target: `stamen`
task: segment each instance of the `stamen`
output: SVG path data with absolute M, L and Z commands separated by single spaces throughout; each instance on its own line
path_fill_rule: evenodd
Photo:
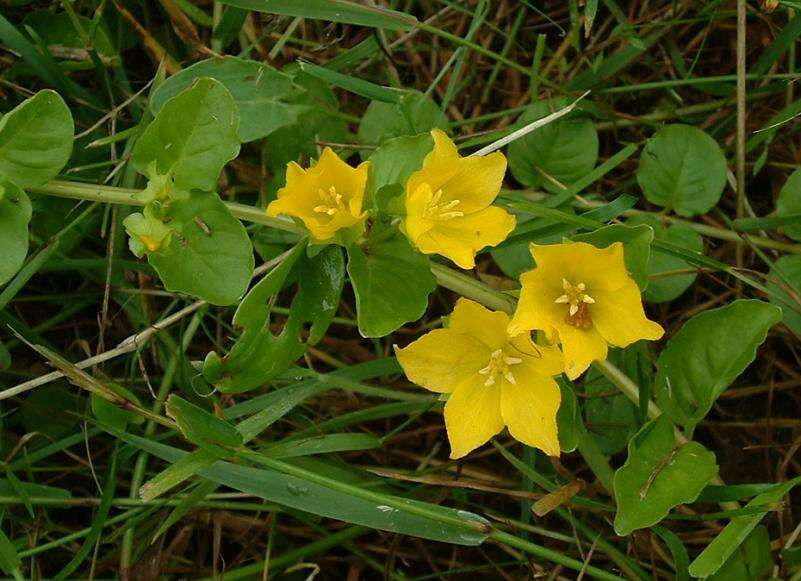
M 558 304 L 564 304 L 569 302 L 569 298 L 567 294 L 566 294 L 559 296 L 554 302 Z
M 585 283 L 580 282 L 574 286 L 567 279 L 563 278 L 561 283 L 566 293 L 556 298 L 554 302 L 558 304 L 568 304 L 569 306 L 566 322 L 571 325 L 581 329 L 586 329 L 592 327 L 592 321 L 588 307 L 588 305 L 595 304 L 595 299 L 587 293 L 587 287 Z
M 570 315 L 571 317 L 575 315 L 578 312 L 579 308 L 577 304 L 571 304 L 569 310 Z
M 488 376 L 484 383 L 484 387 L 490 387 L 496 384 L 499 376 L 512 385 L 516 385 L 516 380 L 509 366 L 518 364 L 522 362 L 521 358 L 506 355 L 504 349 L 497 349 L 491 353 L 489 364 L 477 373 Z
M 595 303 L 595 299 L 590 296 L 585 294 L 582 300 L 584 303 L 593 304 Z

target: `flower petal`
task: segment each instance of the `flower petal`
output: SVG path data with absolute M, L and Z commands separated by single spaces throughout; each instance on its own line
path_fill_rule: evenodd
M 591 315 L 595 326 L 607 342 L 618 347 L 625 347 L 639 339 L 656 340 L 660 339 L 664 333 L 664 329 L 657 323 L 646 318 L 639 289 L 634 281 L 630 281 L 622 287 L 612 292 L 606 291 L 596 292 L 594 297 L 596 302 L 591 306 Z
M 474 376 L 480 377 L 478 371 L 487 365 L 491 353 L 484 344 L 471 336 L 455 332 L 450 329 L 437 329 L 426 334 L 404 348 L 395 347 L 396 357 L 404 372 L 410 381 L 431 391 L 442 393 L 451 393 L 460 382 Z
M 594 360 L 606 360 L 608 349 L 607 343 L 594 326 L 588 329 L 580 329 L 563 322 L 556 326 L 564 355 L 565 367 L 565 373 L 571 380 L 575 379 L 589 367 Z
M 433 192 L 429 184 L 423 183 L 414 190 L 408 193 L 405 199 L 406 217 L 404 224 L 405 233 L 412 243 L 416 245 L 418 240 L 434 226 L 435 222 L 426 216 L 427 207 L 433 198 Z
M 536 344 L 532 341 L 529 331 L 512 338 L 510 342 L 512 349 L 510 352 L 513 356 L 516 352 L 526 365 L 535 370 L 538 374 L 549 377 L 555 376 L 564 372 L 564 356 L 557 346 L 553 345 L 542 345 Z
M 485 443 L 503 429 L 504 425 L 500 410 L 501 390 L 500 385 L 488 387 L 484 385 L 485 376 L 476 374 L 459 385 L 448 399 L 444 410 L 447 433 L 451 448 L 451 459 L 462 458 L 471 451 Z
M 503 382 L 501 389 L 501 415 L 511 435 L 520 442 L 539 449 L 551 456 L 559 456 L 560 450 L 557 429 L 556 416 L 561 400 L 561 393 L 557 384 L 551 377 L 542 375 L 530 365 L 525 362 L 514 367 L 516 383 Z
M 422 168 L 411 175 L 406 185 L 407 196 L 426 182 L 434 193 L 442 189 L 442 202 L 448 202 L 459 199 L 458 210 L 468 214 L 485 208 L 493 202 L 499 193 L 506 170 L 506 159 L 502 153 L 496 152 L 486 156 L 461 157 L 453 141 L 441 129 L 433 129 L 431 133 L 434 143 L 434 147 L 424 160 Z
M 603 290 L 616 290 L 631 280 L 625 265 L 623 243 L 616 242 L 602 249 L 581 241 L 558 244 L 544 245 L 531 244 L 530 249 L 537 265 L 536 270 L 544 269 L 539 276 L 553 286 L 556 280 L 555 297 L 562 293 L 561 281 L 563 277 L 573 284 L 585 283 L 590 294 Z
M 521 274 L 520 280 L 522 287 L 517 307 L 511 322 L 509 331 L 511 335 L 516 335 L 523 331 L 542 330 L 552 335 L 552 329 L 557 322 L 563 320 L 565 315 L 564 305 L 559 305 L 554 302 L 561 290 L 561 278 L 560 273 L 551 268 L 538 268 Z
M 515 217 L 494 205 L 474 213 L 436 222 L 432 228 L 413 242 L 421 252 L 428 254 L 439 254 L 450 259 L 463 269 L 472 269 L 475 265 L 475 253 L 485 247 L 497 245 L 505 239 L 515 226 Z
M 474 301 L 463 298 L 459 298 L 451 315 L 448 328 L 455 332 L 468 335 L 482 342 L 491 352 L 504 347 L 508 341 L 507 327 L 510 319 L 506 313 L 499 311 L 491 311 Z

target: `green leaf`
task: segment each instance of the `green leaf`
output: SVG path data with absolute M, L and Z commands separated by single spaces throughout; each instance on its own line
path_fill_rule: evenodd
M 650 226 L 643 224 L 636 226 L 630 226 L 614 224 L 599 229 L 593 232 L 574 236 L 572 240 L 585 242 L 600 248 L 605 248 L 615 242 L 622 242 L 624 246 L 624 254 L 626 266 L 629 273 L 641 289 L 645 289 L 648 284 L 648 275 L 647 271 L 652 241 L 654 237 L 654 231 Z
M 313 514 L 388 531 L 456 544 L 474 546 L 484 541 L 491 529 L 486 520 L 472 513 L 374 491 L 297 466 L 249 453 L 248 458 L 261 461 L 265 467 L 255 468 L 220 461 L 200 473 L 204 478 L 285 506 Z M 119 438 L 168 462 L 176 462 L 186 455 L 184 451 L 103 426 L 103 428 Z
M 428 258 L 413 249 L 403 235 L 396 231 L 390 234 L 385 230 L 376 233 L 374 228 L 369 239 L 363 245 L 353 245 L 348 248 L 348 271 L 356 297 L 357 319 L 360 333 L 365 337 L 384 337 L 406 323 L 420 319 L 428 305 L 428 296 L 437 286 L 436 279 L 431 272 Z
M 100 396 L 96 393 L 92 393 L 90 399 L 91 401 L 92 411 L 96 418 L 102 422 L 113 426 L 123 431 L 128 423 L 142 424 L 145 418 L 135 412 L 129 411 L 112 403 Z M 137 396 L 132 392 L 123 386 L 109 382 L 105 385 L 110 389 L 130 402 L 140 406 L 142 406 Z
M 203 299 L 217 305 L 227 305 L 235 303 L 245 293 L 254 269 L 254 260 L 252 246 L 244 226 L 238 219 L 234 218 L 216 193 L 193 192 L 189 199 L 171 202 L 168 212 L 171 226 L 177 228 L 167 247 L 148 253 L 148 261 L 155 268 L 167 289 L 176 292 L 183 292 Z
M 313 258 L 304 258 L 298 265 L 298 280 L 301 287 L 293 303 L 291 316 L 312 323 L 307 341 L 310 346 L 318 343 L 324 336 L 334 317 L 339 306 L 339 302 L 345 279 L 345 264 L 342 249 L 335 245 L 329 245 Z
M 264 63 L 230 56 L 220 58 L 212 58 L 197 63 L 170 77 L 157 88 L 150 97 L 150 106 L 154 113 L 158 114 L 168 100 L 176 96 L 189 87 L 198 79 L 205 77 L 212 78 L 226 87 L 237 104 L 239 115 L 238 138 L 244 143 L 267 136 L 279 128 L 297 123 L 299 115 L 307 110 L 307 106 L 286 102 L 295 95 L 292 77 Z
M 425 157 L 433 149 L 433 139 L 426 133 L 421 135 L 398 137 L 387 141 L 375 150 L 369 158 L 371 166 L 366 190 L 371 197 L 374 207 L 380 207 L 388 204 L 381 204 L 379 192 L 388 186 L 398 186 L 394 193 L 398 195 L 402 194 L 406 182 L 413 173 L 421 168 Z
M 305 456 L 331 453 L 344 451 L 373 449 L 381 446 L 381 439 L 371 434 L 344 433 L 323 435 L 280 442 L 267 446 L 261 450 L 266 456 L 274 458 L 281 458 Z
M 32 187 L 41 185 L 57 176 L 69 159 L 72 150 L 74 126 L 71 114 L 63 99 L 54 91 L 47 89 L 39 92 L 16 107 L 0 119 L 0 177 L 10 181 L 22 188 Z
M 32 212 L 31 202 L 25 192 L 13 183 L 0 178 L 0 248 L 4 249 L 0 256 L 0 285 L 4 284 L 12 278 L 23 264 L 27 255 L 29 244 L 28 227 Z
M 688 552 L 678 535 L 669 529 L 661 525 L 655 525 L 650 528 L 661 537 L 670 550 L 673 557 L 674 567 L 676 572 L 675 581 L 690 581 L 688 569 L 690 561 Z
M 695 577 L 708 577 L 716 573 L 748 537 L 769 511 L 772 504 L 777 502 L 793 488 L 801 482 L 800 476 L 779 485 L 757 496 L 748 503 L 745 507 L 765 507 L 764 512 L 735 517 L 726 526 L 690 565 L 690 574 Z
M 781 319 L 781 310 L 760 300 L 738 300 L 725 306 L 703 312 L 691 318 L 668 342 L 658 359 L 658 371 L 655 383 L 655 394 L 658 405 L 674 422 L 686 426 L 694 426 L 704 418 L 717 398 L 745 369 L 755 358 L 758 346 L 764 341 L 769 329 Z
M 801 170 L 796 169 L 789 177 L 780 191 L 776 204 L 776 214 L 780 217 L 797 214 L 801 214 Z M 801 240 L 801 220 L 797 220 L 795 224 L 789 224 L 784 227 L 784 231 L 787 236 L 795 240 Z
M 787 255 L 779 258 L 772 266 L 770 273 L 767 286 L 770 291 L 769 298 L 770 302 L 780 308 L 783 314 L 783 322 L 801 337 L 801 309 L 799 289 L 801 289 L 801 255 Z M 794 287 L 793 291 L 798 298 L 794 298 L 788 291 L 788 284 Z M 795 310 L 788 305 L 796 305 Z
M 680 504 L 693 502 L 708 482 L 717 475 L 718 469 L 714 454 L 697 442 L 677 443 L 674 427 L 667 416 L 663 415 L 644 426 L 629 442 L 627 459 L 624 465 L 616 471 L 614 479 L 615 498 L 618 508 L 614 523 L 615 532 L 620 535 L 627 535 L 635 530 L 651 526 L 662 520 L 672 508 Z
M 659 303 L 673 300 L 685 292 L 695 281 L 697 274 L 689 263 L 674 255 L 666 253 L 658 248 L 653 247 L 648 264 L 649 283 L 643 294 L 644 299 L 650 303 Z M 703 252 L 704 246 L 702 237 L 693 229 L 683 225 L 672 225 L 665 228 L 656 217 L 646 214 L 642 214 L 628 220 L 627 224 L 648 224 L 654 229 L 654 240 L 669 242 L 674 245 L 686 248 L 691 251 L 699 253 Z M 684 274 L 669 274 L 677 271 L 693 269 L 693 272 Z
M 561 187 L 545 177 L 545 173 L 566 187 L 582 178 L 592 170 L 597 162 L 599 145 L 597 132 L 591 119 L 575 114 L 571 114 L 540 128 L 509 145 L 508 152 L 509 167 L 515 179 L 527 186 L 537 188 L 541 187 L 553 192 L 563 191 Z M 566 99 L 560 98 L 553 101 L 541 101 L 528 106 L 516 123 L 521 126 L 540 119 L 569 104 Z
M 359 142 L 365 144 L 380 145 L 390 139 L 403 136 L 411 136 L 428 132 L 432 129 L 439 128 L 447 131 L 449 124 L 446 116 L 431 98 L 417 91 L 410 91 L 405 94 L 395 103 L 390 103 L 373 100 L 366 109 L 359 124 L 358 135 Z M 361 155 L 366 159 L 368 151 Z
M 222 168 L 238 155 L 240 147 L 237 131 L 239 123 L 236 103 L 228 90 L 220 83 L 208 77 L 196 80 L 193 85 L 176 96 L 166 101 L 152 122 L 137 141 L 132 156 L 133 165 L 140 173 L 150 176 L 150 167 L 154 164 L 157 173 L 161 175 L 171 174 L 177 189 L 187 191 L 194 189 L 213 191 Z
M 166 411 L 169 416 L 174 419 L 185 438 L 196 444 L 217 444 L 232 448 L 242 446 L 243 438 L 233 425 L 209 412 L 191 403 L 177 395 L 171 394 L 166 403 Z
M 412 15 L 383 8 L 371 6 L 367 6 L 348 0 L 221 0 L 222 4 L 233 6 L 244 9 L 275 14 L 353 24 L 364 26 L 394 30 L 407 30 L 413 27 L 417 21 Z
M 562 453 L 568 453 L 574 451 L 578 446 L 580 440 L 585 431 L 578 400 L 572 387 L 565 381 L 558 379 L 561 395 L 561 403 L 556 417 L 557 421 L 559 443 Z
M 54 45 L 60 48 L 70 48 L 83 50 L 87 49 L 76 30 L 72 20 L 67 12 L 54 13 L 46 10 L 40 10 L 26 15 L 24 19 L 25 26 L 33 29 L 45 45 L 49 47 Z M 92 20 L 76 13 L 74 16 L 87 32 L 91 32 L 92 47 L 102 56 L 109 57 L 116 56 L 116 52 L 102 21 L 98 24 L 92 22 Z
M 649 139 L 641 155 L 637 176 L 637 180 L 647 200 L 654 204 L 670 209 L 683 216 L 693 216 L 706 213 L 716 205 L 726 184 L 726 160 L 717 142 L 702 130 L 695 127 L 681 124 L 666 125 Z
M 243 392 L 263 385 L 271 379 L 287 370 L 305 351 L 306 345 L 301 338 L 303 324 L 311 323 L 308 342 L 312 344 L 323 337 L 339 305 L 339 299 L 344 283 L 344 260 L 341 248 L 333 245 L 326 247 L 314 257 L 304 256 L 305 242 L 297 246 L 278 266 L 253 287 L 238 308 L 233 323 L 244 330 L 228 354 L 221 358 L 215 353 L 209 353 L 204 364 L 203 375 L 220 390 L 227 393 Z M 294 273 L 299 286 L 283 329 L 277 336 L 271 331 L 270 306 L 276 295 L 283 287 L 290 273 Z
M 770 575 L 773 563 L 771 557 L 772 549 L 769 535 L 767 529 L 760 525 L 755 528 L 738 548 L 715 574 L 705 578 L 708 581 L 728 581 L 732 580 L 755 581 L 766 578 Z
M 18 571 L 21 564 L 21 560 L 17 551 L 13 544 L 2 530 L 0 530 L 0 567 L 6 575 L 11 575 L 16 571 L 18 580 L 23 578 Z
M 584 392 L 587 398 L 584 402 L 587 430 L 592 436 L 601 451 L 605 454 L 614 454 L 624 449 L 631 438 L 637 432 L 639 425 L 637 407 L 610 382 L 593 366 L 588 370 L 584 383 Z

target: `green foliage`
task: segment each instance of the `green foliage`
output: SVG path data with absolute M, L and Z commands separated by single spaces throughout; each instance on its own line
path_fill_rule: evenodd
M 726 183 L 726 160 L 718 144 L 705 132 L 693 126 L 674 124 L 665 126 L 649 139 L 641 155 L 637 176 L 637 180 L 647 200 L 652 203 L 674 211 L 683 217 L 707 213 L 719 200 Z
M 705 578 L 711 581 L 727 581 L 735 579 L 753 581 L 766 578 L 771 574 L 772 566 L 770 537 L 767 529 L 763 526 L 759 526 L 754 529 L 737 549 L 726 561 L 722 567 L 714 574 Z
M 780 191 L 776 203 L 776 213 L 779 217 L 795 215 L 801 214 L 801 170 L 795 170 L 789 177 Z M 794 223 L 786 225 L 784 229 L 785 234 L 795 240 L 801 240 L 801 218 Z
M 168 290 L 185 293 L 202 298 L 213 304 L 226 305 L 235 303 L 245 292 L 253 272 L 254 264 L 252 246 L 246 231 L 241 222 L 232 216 L 217 194 L 194 192 L 189 199 L 176 201 L 170 204 L 165 216 L 173 232 L 168 246 L 148 253 L 148 260 L 158 273 Z
M 42 10 L 28 14 L 24 19 L 24 24 L 34 30 L 44 44 L 51 46 L 55 45 L 59 47 L 85 50 L 85 46 L 74 26 L 70 16 L 67 12 L 54 13 L 49 11 Z M 85 31 L 93 31 L 92 38 L 93 47 L 101 57 L 116 57 L 116 51 L 105 26 L 101 25 L 95 26 L 89 18 L 76 13 L 75 17 Z
M 59 94 L 51 90 L 42 90 L 0 118 L 0 177 L 12 182 L 22 189 L 40 185 L 56 177 L 69 159 L 72 148 L 74 127 L 71 114 L 65 103 Z
M 760 511 L 755 514 L 748 514 L 734 517 L 706 548 L 695 559 L 691 564 L 689 570 L 691 575 L 695 577 L 708 577 L 718 572 L 729 559 L 748 538 L 770 509 L 771 505 L 777 502 L 801 482 L 801 477 L 797 477 L 782 484 L 778 484 L 769 490 L 756 496 L 744 508 L 764 507 L 765 511 Z
M 449 124 L 446 116 L 431 98 L 417 91 L 410 91 L 400 97 L 396 103 L 389 103 L 375 100 L 370 103 L 365 111 L 358 128 L 358 137 L 361 143 L 379 145 L 393 138 L 426 133 L 432 129 L 439 128 L 447 131 Z
M 768 287 L 771 292 L 770 297 L 770 302 L 782 309 L 782 321 L 797 334 L 801 337 L 801 298 L 798 291 L 801 287 L 801 256 L 788 256 L 780 257 L 774 264 L 769 275 Z
M 233 425 L 178 396 L 173 393 L 166 402 L 166 410 L 168 415 L 175 420 L 183 436 L 190 441 L 199 445 L 214 444 L 235 448 L 242 445 L 243 440 L 241 435 Z
M 28 227 L 32 212 L 30 200 L 23 190 L 10 181 L 2 180 L 0 184 L 0 245 L 4 250 L 0 258 L 0 284 L 4 284 L 12 278 L 22 265 L 27 255 L 29 242 Z
M 304 324 L 312 322 L 308 342 L 313 344 L 323 336 L 335 314 L 344 282 L 344 261 L 341 248 L 329 246 L 313 257 L 305 256 L 306 246 L 302 243 L 293 248 L 277 266 L 251 289 L 240 304 L 233 318 L 233 324 L 243 330 L 230 352 L 222 358 L 213 351 L 208 354 L 204 363 L 203 372 L 205 378 L 223 392 L 236 393 L 254 389 L 287 370 L 295 360 L 303 354 L 305 347 L 300 335 Z M 276 336 L 271 329 L 271 305 L 293 272 L 296 273 L 299 287 L 292 304 L 292 308 L 281 332 Z
M 561 395 L 561 401 L 557 416 L 558 435 L 560 447 L 563 453 L 568 453 L 574 451 L 578 446 L 581 439 L 585 432 L 585 429 L 581 414 L 581 410 L 574 390 L 566 381 L 560 380 L 559 384 Z
M 597 132 L 592 121 L 577 114 L 572 114 L 538 129 L 511 144 L 508 149 L 509 167 L 513 176 L 524 185 L 537 188 L 542 187 L 549 191 L 558 192 L 564 189 L 545 176 L 549 176 L 564 186 L 569 186 L 591 171 L 597 162 L 599 145 Z M 518 120 L 517 125 L 522 126 L 542 118 L 567 105 L 567 100 L 560 98 L 553 101 L 541 101 L 528 106 Z
M 171 176 L 176 189 L 186 191 L 197 189 L 208 191 L 215 190 L 220 172 L 226 163 L 237 156 L 240 147 L 237 132 L 239 123 L 236 103 L 228 90 L 221 84 L 213 79 L 203 78 L 197 80 L 187 89 L 166 101 L 153 121 L 138 140 L 132 154 L 133 164 L 139 172 L 153 178 L 153 173 Z
M 436 280 L 431 272 L 428 258 L 415 251 L 404 237 L 396 231 L 373 227 L 368 238 L 362 245 L 352 245 L 348 250 L 348 272 L 356 297 L 357 317 L 360 333 L 365 337 L 382 337 L 394 331 L 406 323 L 420 319 L 428 305 L 428 296 L 436 287 Z
M 658 358 L 658 371 L 655 382 L 655 392 L 657 403 L 673 421 L 684 426 L 693 427 L 705 417 L 718 397 L 745 369 L 755 358 L 757 349 L 765 339 L 769 329 L 781 319 L 781 309 L 758 300 L 738 300 L 728 305 L 700 313 L 689 320 L 668 342 Z
M 154 113 L 158 114 L 168 101 L 182 92 L 201 78 L 211 78 L 219 82 L 229 91 L 235 102 L 239 113 L 238 135 L 241 142 L 249 142 L 270 135 L 279 128 L 296 124 L 300 115 L 308 111 L 309 105 L 292 103 L 295 93 L 292 76 L 281 72 L 264 63 L 231 56 L 212 58 L 196 63 L 174 75 L 158 86 L 151 96 L 150 105 Z
M 433 146 L 433 140 L 429 134 L 425 133 L 420 135 L 399 137 L 388 140 L 375 150 L 369 157 L 371 165 L 368 179 L 367 192 L 371 194 L 373 206 L 381 208 L 379 192 L 384 188 L 395 185 L 399 188 L 398 194 L 402 193 L 402 186 L 414 172 L 420 169 L 426 156 L 431 150 Z
M 676 438 L 674 426 L 665 414 L 645 425 L 629 442 L 627 462 L 614 474 L 614 491 L 618 509 L 615 519 L 615 531 L 620 535 L 627 535 L 638 529 L 648 527 L 661 521 L 671 508 L 680 504 L 694 501 L 708 482 L 717 475 L 718 469 L 714 454 L 696 442 L 680 443 Z
M 687 270 L 695 270 L 688 262 L 672 254 L 667 253 L 657 248 L 652 248 L 647 270 L 649 279 L 648 286 L 643 293 L 645 300 L 650 303 L 660 303 L 670 301 L 678 297 L 691 287 L 697 276 L 696 272 L 689 272 L 685 274 L 672 274 Z M 662 241 L 699 253 L 703 251 L 703 239 L 696 231 L 689 227 L 682 225 L 672 225 L 665 228 L 657 218 L 643 213 L 631 219 L 626 224 L 647 224 L 652 227 L 655 240 Z

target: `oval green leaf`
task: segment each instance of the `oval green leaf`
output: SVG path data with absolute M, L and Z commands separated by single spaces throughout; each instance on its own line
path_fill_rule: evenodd
M 41 185 L 57 176 L 69 159 L 72 151 L 74 125 L 70 111 L 60 95 L 54 91 L 47 89 L 39 92 L 16 107 L 0 119 L 0 176 L 22 188 L 26 188 Z
M 591 120 L 578 114 L 571 114 L 536 130 L 522 138 L 515 141 L 508 148 L 509 167 L 514 177 L 524 185 L 537 188 L 541 187 L 553 192 L 558 192 L 564 189 L 546 176 L 549 176 L 564 186 L 569 186 L 583 177 L 593 169 L 597 161 L 599 144 L 597 132 Z M 542 118 L 569 104 L 567 100 L 559 98 L 552 102 L 542 101 L 530 105 L 519 118 L 517 125 L 522 126 Z
M 3 251 L 0 255 L 0 285 L 4 284 L 12 278 L 23 264 L 27 254 L 29 245 L 28 227 L 32 211 L 31 203 L 24 191 L 9 181 L 0 179 L 0 247 Z
M 776 213 L 779 217 L 795 215 L 801 214 L 801 169 L 796 169 L 789 177 L 780 191 L 776 204 Z M 784 227 L 784 231 L 787 236 L 795 240 L 801 240 L 801 219 L 793 224 L 789 224 Z
M 764 340 L 770 328 L 781 320 L 781 309 L 759 300 L 739 300 L 725 306 L 700 313 L 689 320 L 668 342 L 658 359 L 658 370 L 654 388 L 658 405 L 676 423 L 690 427 L 695 425 L 705 417 L 718 397 L 745 369 L 755 358 L 757 349 Z
M 801 255 L 786 255 L 778 259 L 774 264 L 770 272 L 767 286 L 770 291 L 769 299 L 771 303 L 782 309 L 783 315 L 783 322 L 801 337 L 801 306 L 799 302 L 801 295 L 797 294 L 801 286 Z M 790 292 L 790 286 L 794 287 L 791 291 L 799 298 L 794 298 Z
M 154 164 L 157 173 L 161 175 L 172 174 L 176 189 L 188 191 L 194 189 L 209 191 L 216 189 L 217 180 L 223 166 L 238 155 L 240 146 L 237 131 L 239 122 L 236 103 L 230 93 L 221 83 L 209 78 L 197 79 L 192 86 L 167 101 L 136 143 L 131 159 L 137 171 L 152 178 L 150 167 Z
M 667 416 L 663 415 L 644 426 L 629 442 L 627 459 L 624 465 L 616 471 L 614 478 L 614 489 L 617 508 L 614 524 L 615 531 L 620 535 L 627 535 L 635 530 L 651 526 L 661 521 L 674 506 L 694 501 L 709 481 L 717 475 L 718 469 L 714 454 L 697 442 L 678 443 L 676 438 L 674 426 Z
M 649 139 L 641 155 L 637 176 L 637 180 L 647 200 L 654 204 L 670 209 L 683 216 L 693 216 L 706 213 L 717 204 L 726 183 L 726 160 L 717 142 L 705 132 L 695 127 L 681 124 L 666 125 Z
M 187 293 L 217 305 L 232 305 L 245 293 L 254 269 L 253 249 L 246 230 L 240 221 L 232 216 L 216 193 L 192 192 L 190 199 L 171 202 L 169 216 L 180 231 L 173 234 L 168 247 L 148 253 L 148 260 L 158 273 L 166 288 L 171 291 Z
M 436 280 L 430 269 L 429 261 L 426 256 L 415 251 L 398 231 L 387 237 L 373 231 L 374 243 L 370 238 L 362 245 L 353 245 L 348 248 L 348 271 L 356 297 L 357 319 L 360 333 L 365 337 L 384 337 L 406 323 L 420 319 L 428 305 L 428 296 L 437 286 Z
M 192 85 L 197 79 L 205 77 L 214 79 L 226 87 L 237 104 L 239 115 L 238 135 L 242 142 L 247 142 L 267 136 L 279 128 L 297 123 L 299 114 L 307 110 L 308 106 L 289 102 L 295 93 L 292 77 L 264 63 L 230 56 L 220 58 L 212 58 L 197 63 L 170 77 L 153 92 L 150 99 L 150 106 L 154 113 L 158 114 L 168 101 Z

